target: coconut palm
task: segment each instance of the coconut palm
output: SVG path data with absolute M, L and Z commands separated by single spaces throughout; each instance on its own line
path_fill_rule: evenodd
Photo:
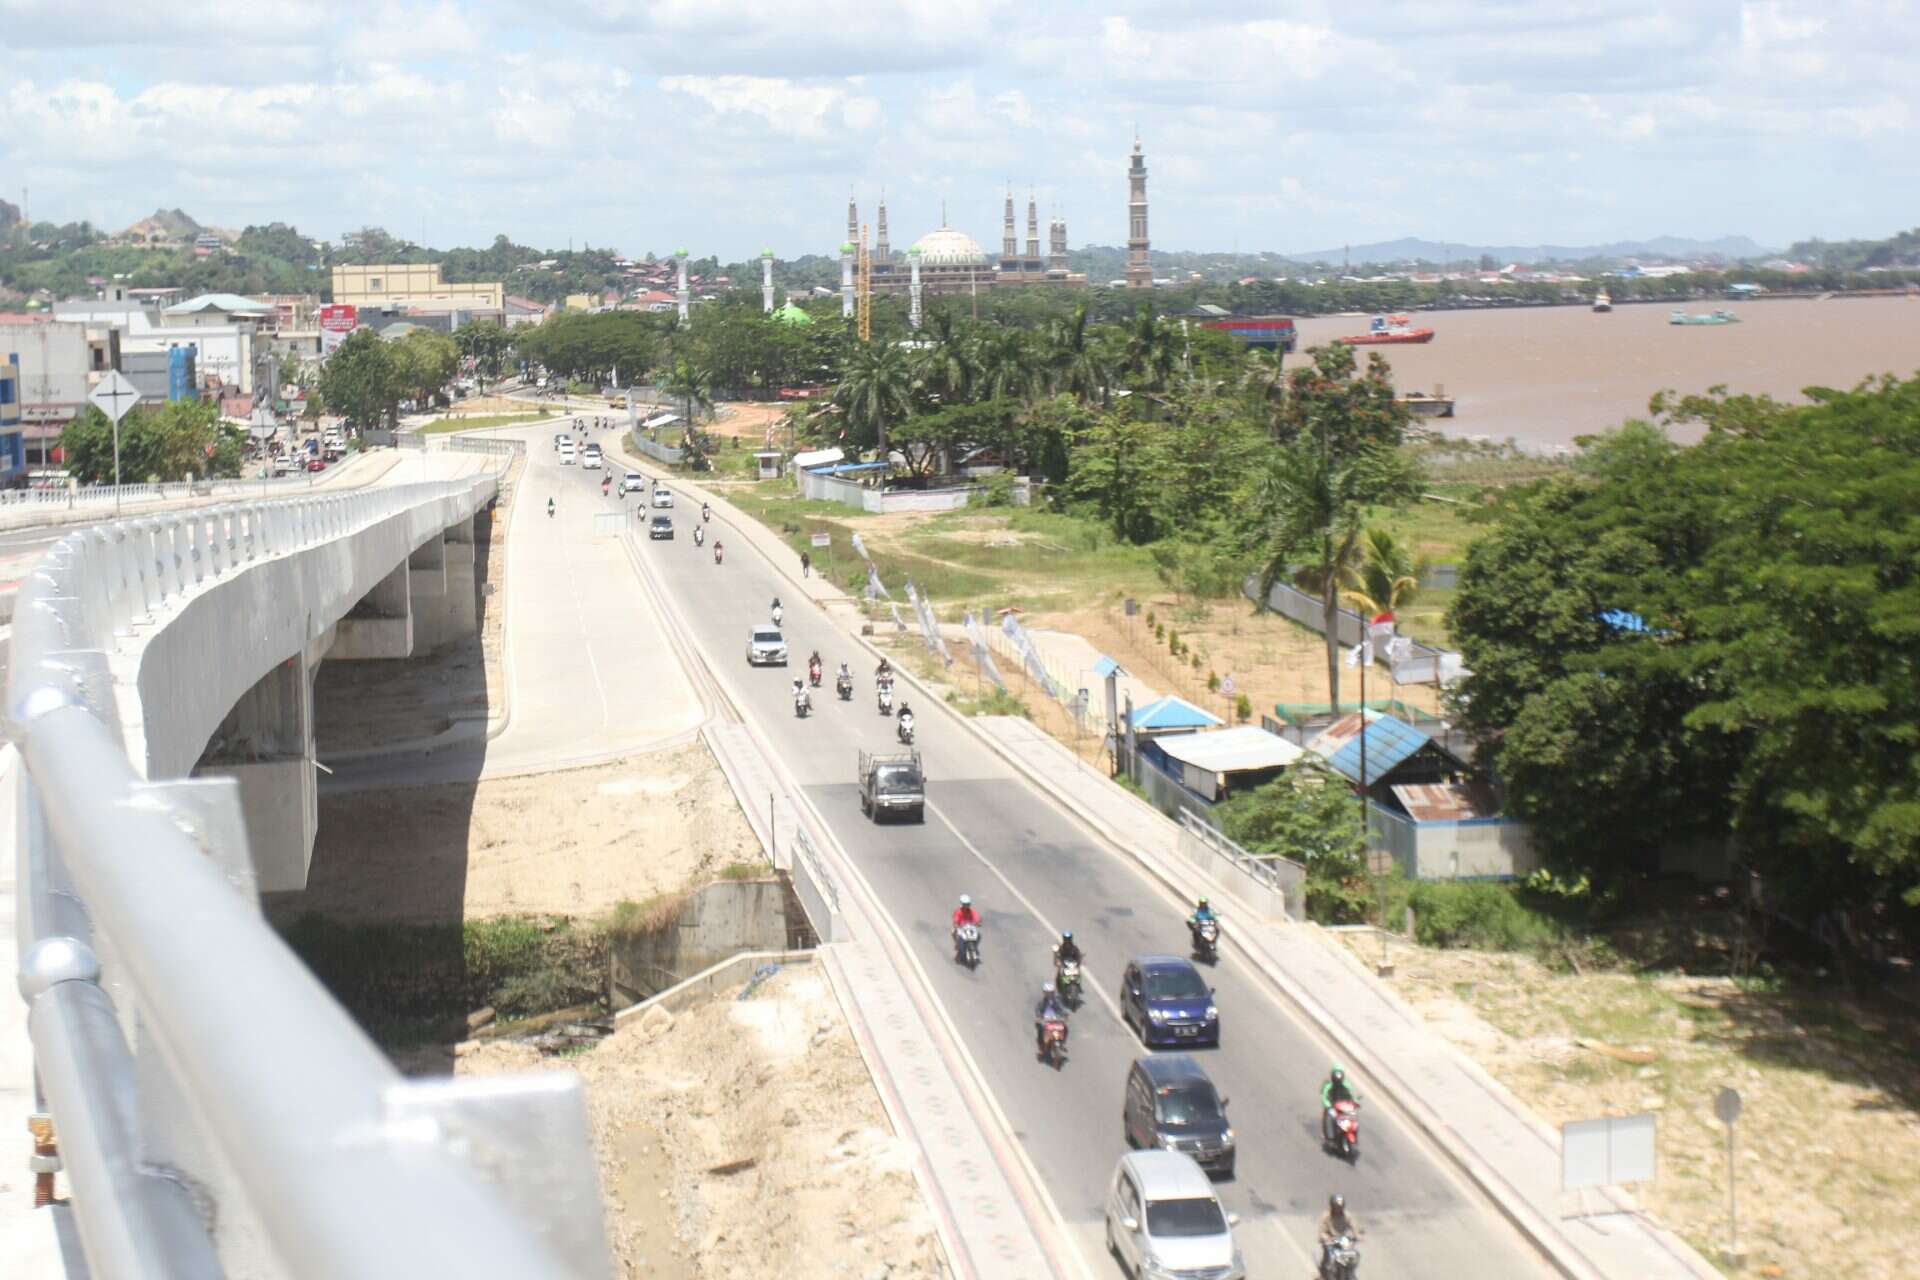
M 1088 308 L 1082 303 L 1075 307 L 1072 319 L 1055 321 L 1048 335 L 1047 362 L 1053 388 L 1071 395 L 1085 404 L 1105 403 L 1111 375 L 1102 351 L 1088 336 Z
M 1001 329 L 983 334 L 978 343 L 979 377 L 976 389 L 980 399 L 991 400 L 996 399 L 1019 403 L 1030 400 L 1040 388 L 1039 368 L 1034 352 L 1025 332 L 1017 329 Z
M 1369 525 L 1361 533 L 1352 555 L 1342 570 L 1342 598 L 1365 618 L 1395 612 L 1414 600 L 1420 590 L 1420 577 L 1427 564 L 1426 559 L 1415 555 L 1409 545 L 1389 529 Z
M 1282 354 L 1277 350 L 1258 349 L 1247 353 L 1241 374 L 1241 384 L 1252 403 L 1264 410 L 1269 409 L 1284 398 L 1286 383 Z
M 1176 338 L 1172 330 L 1144 304 L 1138 310 L 1134 319 L 1125 329 L 1121 344 L 1121 366 L 1124 372 L 1144 389 L 1157 390 L 1164 387 L 1177 364 Z
M 914 372 L 902 348 L 888 342 L 857 343 L 850 353 L 842 379 L 834 391 L 833 401 L 846 414 L 849 425 L 857 432 L 872 432 L 881 461 L 888 458 L 887 432 L 890 425 L 910 415 L 915 384 Z
M 929 391 L 938 396 L 943 404 L 959 404 L 969 401 L 979 372 L 972 337 L 959 326 L 951 309 L 939 306 L 929 312 L 923 333 L 926 345 L 921 356 L 919 375 Z

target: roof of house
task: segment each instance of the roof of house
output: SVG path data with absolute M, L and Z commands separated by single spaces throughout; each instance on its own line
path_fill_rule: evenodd
M 1430 737 L 1397 718 L 1367 710 L 1364 740 L 1366 781 L 1376 781 L 1412 756 L 1431 741 Z M 1307 748 L 1327 760 L 1332 767 L 1351 780 L 1360 781 L 1362 773 L 1361 712 L 1356 711 L 1341 718 L 1309 742 Z
M 1498 808 L 1490 789 L 1478 784 L 1444 783 L 1440 784 L 1395 785 L 1391 787 L 1392 793 L 1416 823 L 1451 821 L 1497 816 Z
M 267 315 L 275 312 L 273 306 L 252 299 L 229 293 L 208 293 L 166 307 L 163 312 L 168 315 L 197 313 L 210 310 L 251 315 Z
M 1110 674 L 1124 675 L 1128 673 L 1112 658 L 1102 655 L 1097 660 L 1092 668 L 1096 676 L 1103 679 Z
M 1304 753 L 1301 748 L 1257 726 L 1245 725 L 1221 730 L 1159 737 L 1154 740 L 1155 746 L 1169 757 L 1212 773 L 1226 773 L 1283 767 L 1299 759 Z
M 1167 695 L 1143 707 L 1134 709 L 1132 717 L 1133 728 L 1137 731 L 1158 731 L 1203 728 L 1222 725 L 1224 721 L 1176 695 Z
M 839 447 L 796 453 L 792 461 L 796 468 L 810 468 L 840 462 L 847 456 Z

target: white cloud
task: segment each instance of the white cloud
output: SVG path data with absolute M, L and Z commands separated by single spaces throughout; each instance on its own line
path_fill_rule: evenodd
M 869 128 L 879 120 L 879 102 L 838 85 L 800 82 L 781 78 L 734 75 L 717 76 L 671 76 L 660 79 L 660 88 L 670 93 L 686 94 L 704 103 L 719 116 L 748 116 L 770 131 L 793 138 L 823 139 L 838 128 Z

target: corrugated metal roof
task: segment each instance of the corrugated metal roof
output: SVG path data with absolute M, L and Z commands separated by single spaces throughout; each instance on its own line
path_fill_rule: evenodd
M 1497 806 L 1489 789 L 1477 784 L 1420 784 L 1392 786 L 1391 791 L 1415 822 L 1455 821 L 1497 816 Z
M 1200 732 L 1155 738 L 1155 745 L 1169 757 L 1210 772 L 1222 773 L 1282 767 L 1299 759 L 1304 753 L 1301 748 L 1257 726 L 1248 725 L 1211 732 Z
M 1401 720 L 1370 711 L 1365 713 L 1365 770 L 1368 783 L 1377 780 L 1415 754 L 1432 739 Z M 1353 781 L 1361 781 L 1361 712 L 1356 711 L 1341 718 L 1308 743 L 1308 748 L 1324 758 L 1339 772 Z
M 794 467 L 804 469 L 839 462 L 845 458 L 845 453 L 839 447 L 797 453 L 792 460 Z
M 230 293 L 208 293 L 164 308 L 166 314 L 186 314 L 209 310 L 216 310 L 245 315 L 271 315 L 276 309 L 270 305 Z
M 1141 708 L 1135 708 L 1133 715 L 1133 725 L 1136 730 L 1151 731 L 1199 728 L 1217 726 L 1224 723 L 1221 719 L 1174 695 L 1167 695 Z
M 1113 658 L 1101 655 L 1093 666 L 1094 675 L 1102 679 L 1111 674 L 1127 674 L 1123 668 Z

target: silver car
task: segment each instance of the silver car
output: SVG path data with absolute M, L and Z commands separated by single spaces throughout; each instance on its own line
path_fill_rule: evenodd
M 750 666 L 765 665 L 787 665 L 789 658 L 788 647 L 780 628 L 767 624 L 759 624 L 751 628 L 747 648 L 747 660 Z
M 1231 1233 L 1239 1218 L 1223 1211 L 1207 1175 L 1191 1157 L 1175 1151 L 1134 1151 L 1122 1156 L 1112 1177 L 1105 1210 L 1106 1245 L 1129 1275 L 1203 1277 L 1209 1280 L 1245 1280 L 1245 1264 Z

